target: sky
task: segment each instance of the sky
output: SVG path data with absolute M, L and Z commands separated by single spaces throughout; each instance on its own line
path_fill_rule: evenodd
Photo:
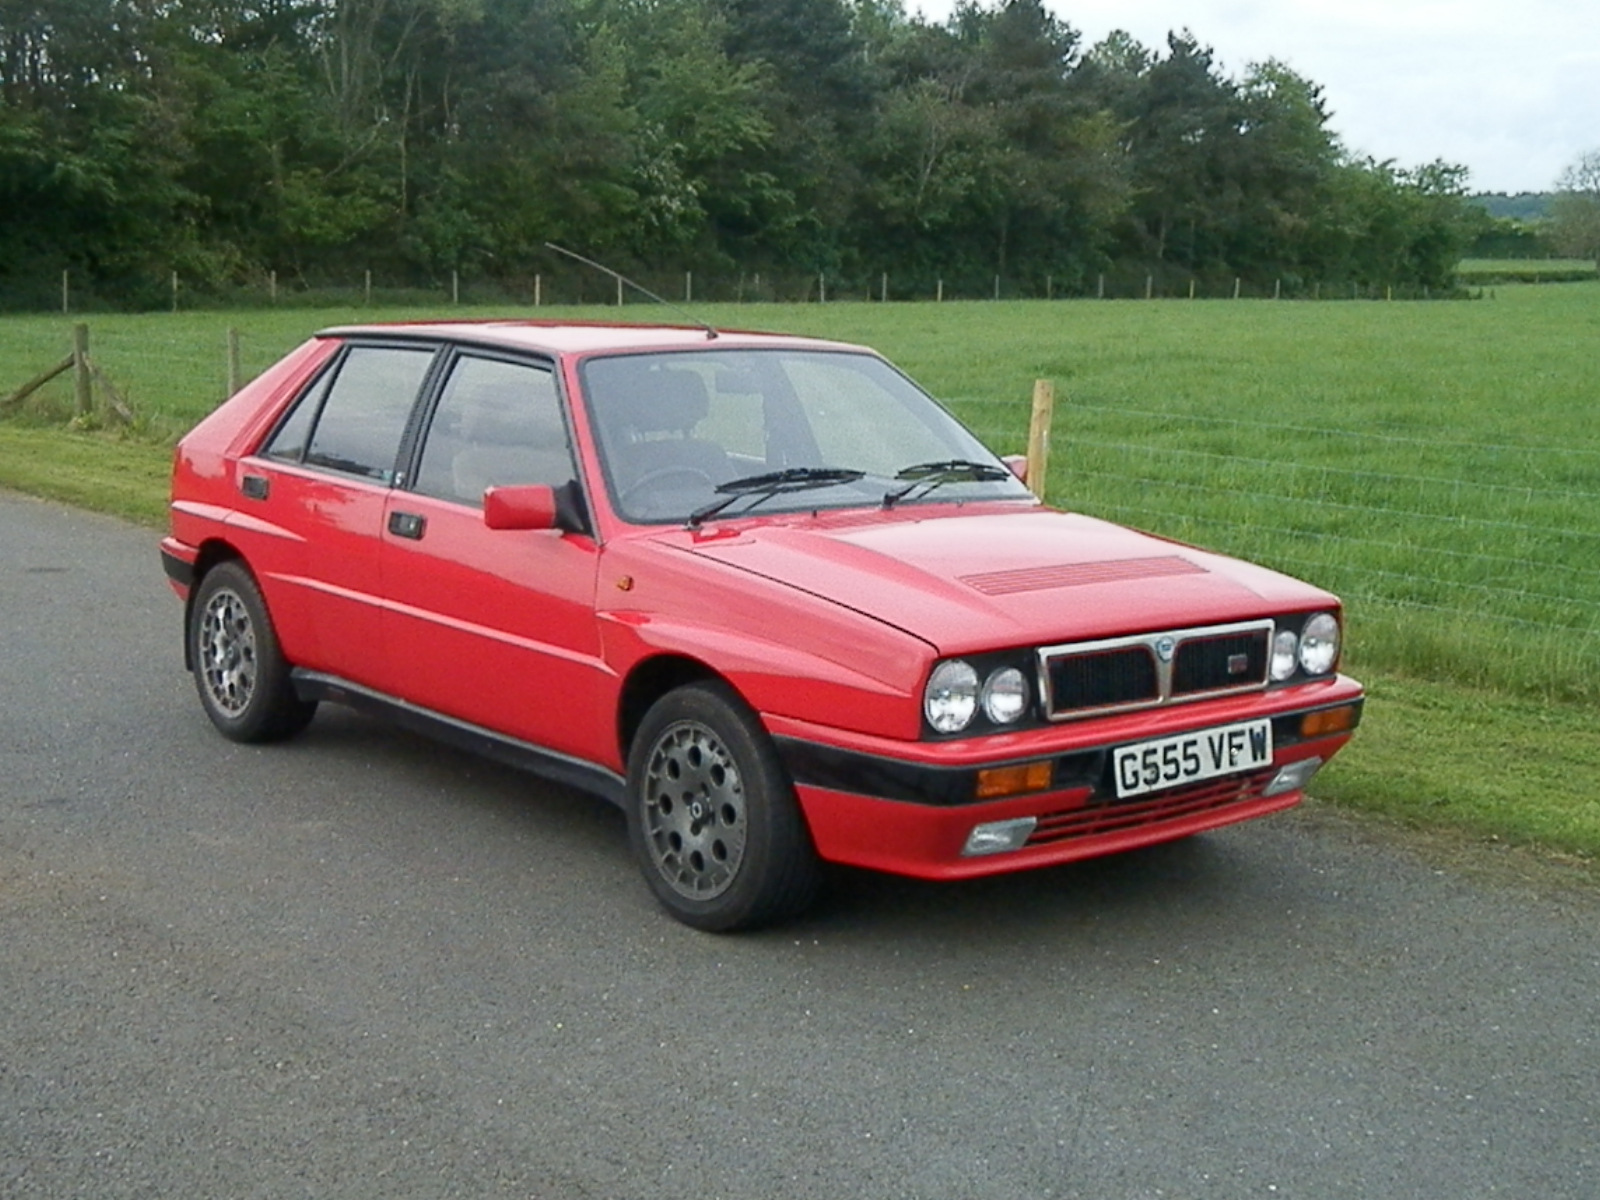
M 1084 50 L 1115 29 L 1124 29 L 1149 48 L 1165 53 L 1167 31 L 1188 28 L 1228 77 L 1240 79 L 1250 63 L 1275 58 L 1322 88 L 1331 128 L 1352 153 L 1411 167 L 1442 160 L 1469 168 L 1469 191 L 1510 193 L 1551 191 L 1562 172 L 1586 151 L 1600 151 L 1600 0 L 1046 0 L 1047 7 L 1081 34 Z M 954 7 L 954 0 L 906 0 L 906 10 L 942 22 Z

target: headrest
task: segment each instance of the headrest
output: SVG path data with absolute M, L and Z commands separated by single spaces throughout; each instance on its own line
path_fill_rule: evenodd
M 613 428 L 626 429 L 636 435 L 663 432 L 687 433 L 708 414 L 710 407 L 709 395 L 702 377 L 688 370 L 664 368 L 657 365 L 650 369 L 620 373 L 607 381 L 607 401 L 604 406 L 607 421 Z
M 520 382 L 516 385 L 500 383 L 475 388 L 464 409 L 461 432 L 470 441 L 482 444 L 544 447 L 565 444 L 565 436 L 553 398 L 539 395 L 537 391 Z

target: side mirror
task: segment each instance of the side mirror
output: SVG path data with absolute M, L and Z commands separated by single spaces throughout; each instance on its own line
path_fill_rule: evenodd
M 557 528 L 557 504 L 555 489 L 546 485 L 491 486 L 484 494 L 483 521 L 488 528 L 496 530 L 543 530 Z
M 1021 482 L 1028 483 L 1027 473 L 1028 461 L 1026 455 L 1007 455 L 1002 457 L 1002 461 Z

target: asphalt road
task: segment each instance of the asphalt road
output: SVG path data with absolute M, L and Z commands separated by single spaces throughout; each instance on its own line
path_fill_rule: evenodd
M 1128 1197 L 1593 1198 L 1600 1190 L 1600 898 L 1479 881 L 1315 807 L 1151 852 L 976 884 L 937 887 L 852 872 L 804 924 L 737 939 L 694 933 L 658 913 L 628 856 L 621 816 L 602 804 L 328 708 L 299 741 L 266 750 L 233 746 L 210 731 L 181 668 L 179 606 L 162 579 L 151 531 L 0 494 L 0 1197 L 516 1197 L 563 1198 Z

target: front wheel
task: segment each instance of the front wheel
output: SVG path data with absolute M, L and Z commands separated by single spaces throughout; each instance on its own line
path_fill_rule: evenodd
M 646 714 L 629 757 L 627 814 L 631 841 L 649 884 L 662 905 L 678 920 L 702 930 L 726 932 L 772 923 L 800 913 L 815 898 L 822 870 L 791 784 L 756 717 L 728 687 L 717 683 L 699 683 L 678 688 L 660 699 Z
M 314 714 L 317 702 L 297 698 L 262 595 L 250 573 L 239 563 L 225 562 L 209 570 L 199 584 L 189 612 L 189 654 L 202 707 L 216 728 L 227 737 L 238 742 L 263 742 L 284 739 L 302 730 Z

